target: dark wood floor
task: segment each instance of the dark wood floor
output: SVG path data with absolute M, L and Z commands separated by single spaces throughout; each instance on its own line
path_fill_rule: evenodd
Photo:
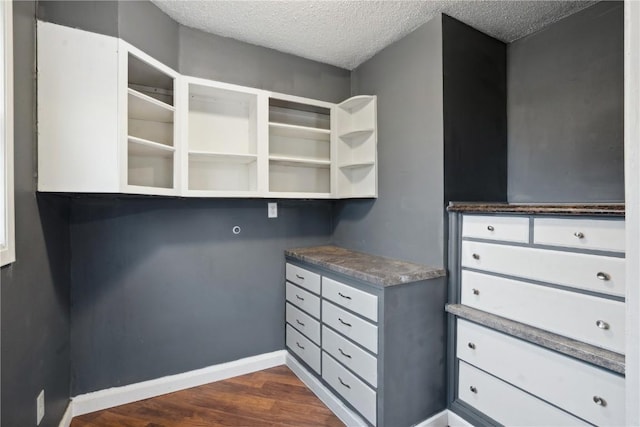
M 75 417 L 70 427 L 111 427 L 115 426 L 132 427 L 158 427 L 250 426 L 344 426 L 340 421 L 285 365 L 209 384 L 106 410 Z

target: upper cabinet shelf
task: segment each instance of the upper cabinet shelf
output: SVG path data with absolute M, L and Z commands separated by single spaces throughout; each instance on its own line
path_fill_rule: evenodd
M 377 133 L 375 96 L 357 96 L 338 104 L 181 75 L 122 40 L 50 23 L 38 22 L 38 41 L 39 191 L 87 193 L 124 193 L 202 197 L 329 198 L 377 197 Z

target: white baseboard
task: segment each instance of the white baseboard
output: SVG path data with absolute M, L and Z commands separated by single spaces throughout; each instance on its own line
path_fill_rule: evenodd
M 59 424 L 59 427 L 70 427 L 71 422 L 73 417 L 73 406 L 71 401 L 70 401 L 67 406 L 67 407 Z
M 448 422 L 449 416 L 450 411 L 444 410 L 438 413 L 414 426 L 415 427 L 445 427 L 449 426 Z
M 70 403 L 72 415 L 77 416 L 169 393 L 194 387 L 229 378 L 254 372 L 285 364 L 287 351 L 283 350 L 250 357 L 179 374 L 164 377 L 120 387 L 116 387 L 89 393 L 73 397 Z
M 448 413 L 448 426 L 453 427 L 475 427 L 470 423 L 458 415 L 451 411 L 447 411 Z
M 305 368 L 293 357 L 287 353 L 286 358 L 286 364 L 307 387 L 335 414 L 345 425 L 350 427 L 359 426 L 367 426 L 368 424 L 359 416 L 350 409 L 330 391 L 313 375 Z

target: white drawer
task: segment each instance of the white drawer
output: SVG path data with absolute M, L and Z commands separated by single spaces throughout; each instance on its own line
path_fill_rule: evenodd
M 373 356 L 325 326 L 322 327 L 322 349 L 328 352 L 337 360 L 350 369 L 374 387 L 377 387 L 377 358 Z
M 320 295 L 320 275 L 307 270 L 292 264 L 286 262 L 286 280 L 296 284 L 316 294 Z
M 376 426 L 376 393 L 363 382 L 361 381 L 323 351 L 322 356 L 323 369 L 322 374 L 323 379 L 335 389 L 340 394 L 359 412 L 372 424 Z
M 625 259 L 621 258 L 565 252 L 525 247 L 521 247 L 469 241 L 462 241 L 462 248 L 461 265 L 465 267 L 531 279 L 608 294 L 620 296 L 625 296 Z
M 472 215 L 463 215 L 462 237 L 467 237 L 516 242 L 525 243 L 529 243 L 529 218 L 525 217 L 488 216 Z
M 588 424 L 557 408 L 496 378 L 481 371 L 460 360 L 459 366 L 458 389 L 458 395 L 460 399 L 505 426 L 571 426 Z
M 324 324 L 328 325 L 353 341 L 376 354 L 378 350 L 378 332 L 376 326 L 326 301 L 322 301 L 322 320 Z
M 625 220 L 568 219 L 564 218 L 534 218 L 534 243 L 538 244 L 597 250 L 620 252 L 625 252 Z
M 296 329 L 312 340 L 317 344 L 320 345 L 320 324 L 319 322 L 287 302 L 286 307 L 286 321 Z
M 472 323 L 459 319 L 457 323 L 457 357 L 483 370 L 579 417 L 596 425 L 625 425 L 625 382 L 623 377 L 554 352 Z M 606 402 L 603 406 L 597 402 Z
M 377 296 L 354 288 L 326 277 L 322 277 L 322 296 L 348 309 L 372 320 L 377 322 L 378 316 L 378 300 Z
M 625 350 L 625 303 L 522 282 L 469 271 L 462 271 L 461 303 L 468 306 L 514 320 L 623 354 Z
M 309 366 L 319 374 L 321 373 L 320 362 L 320 348 L 289 325 L 286 325 L 286 345 L 296 354 Z
M 313 316 L 320 319 L 320 298 L 290 283 L 286 283 L 286 300 L 290 302 Z

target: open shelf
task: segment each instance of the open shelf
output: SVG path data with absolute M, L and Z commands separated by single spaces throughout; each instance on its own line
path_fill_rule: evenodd
M 338 105 L 338 107 L 350 113 L 353 113 L 363 108 L 372 102 L 372 97 L 367 95 L 361 95 L 359 96 L 355 96 L 345 101 Z
M 375 129 L 371 128 L 366 129 L 348 131 L 339 135 L 341 139 L 349 143 L 363 142 L 375 132 Z
M 131 136 L 128 136 L 128 140 L 129 144 L 128 151 L 130 155 L 142 156 L 147 155 L 167 157 L 172 157 L 175 151 L 174 147 L 159 143 L 135 137 Z
M 132 88 L 128 88 L 128 104 L 129 118 L 133 119 L 166 123 L 173 123 L 175 108 L 172 106 L 142 93 Z
M 190 161 L 205 161 L 210 162 L 214 161 L 219 162 L 224 162 L 244 164 L 253 162 L 257 161 L 257 155 L 249 154 L 225 153 L 201 151 L 189 151 L 189 157 Z
M 270 162 L 269 173 L 269 192 L 297 193 L 330 193 L 331 189 L 330 180 L 330 168 L 328 164 L 323 167 L 318 167 L 321 165 L 306 165 L 291 163 Z
M 271 122 L 269 123 L 270 129 L 270 135 L 279 136 L 289 138 L 305 139 L 314 140 L 329 141 L 331 132 L 329 129 L 322 129 L 304 126 L 292 125 L 284 123 Z
M 257 192 L 257 156 L 215 153 L 190 152 L 188 166 L 188 191 L 228 192 L 232 193 L 243 192 Z
M 367 162 L 350 163 L 339 166 L 340 169 L 351 169 L 369 167 L 376 165 L 374 161 L 365 161 Z
M 310 128 L 330 130 L 330 109 L 325 107 L 310 104 L 306 104 L 275 98 L 269 98 L 269 122 L 274 123 L 286 124 Z

